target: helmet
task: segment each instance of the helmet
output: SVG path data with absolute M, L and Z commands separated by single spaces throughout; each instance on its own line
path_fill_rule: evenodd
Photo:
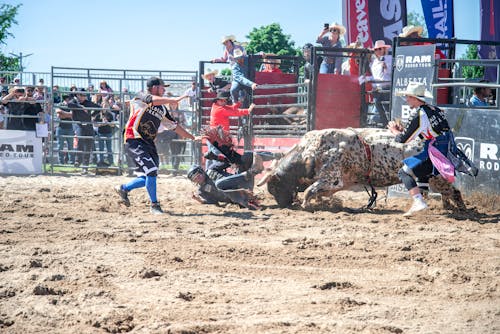
M 192 165 L 188 171 L 187 175 L 188 179 L 190 179 L 192 182 L 192 178 L 197 174 L 200 173 L 204 174 L 204 170 L 198 165 Z

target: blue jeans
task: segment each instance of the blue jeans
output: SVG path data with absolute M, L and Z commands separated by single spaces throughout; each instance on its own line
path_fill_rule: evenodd
M 419 179 L 424 179 L 429 176 L 440 174 L 433 166 L 428 153 L 428 147 L 431 140 L 426 140 L 424 143 L 424 147 L 421 152 L 413 156 L 404 159 L 403 163 L 412 170 L 413 174 Z M 449 136 L 450 136 L 449 132 L 446 132 L 441 135 L 437 137 L 434 146 L 442 153 L 446 156 L 448 150 Z
M 98 145 L 99 151 L 102 152 L 106 149 L 107 155 L 107 159 L 110 164 L 114 164 L 113 163 L 112 140 L 111 139 L 113 135 L 112 133 L 102 133 L 98 134 Z M 104 162 L 104 155 L 105 154 L 101 153 L 99 155 L 99 161 L 97 161 L 101 163 Z
M 215 184 L 218 188 L 222 190 L 239 189 L 248 189 L 252 186 L 251 177 L 248 177 L 246 173 L 239 173 L 241 174 L 236 174 L 225 177 L 222 178 L 216 181 Z
M 242 65 L 235 63 L 231 67 L 233 79 L 231 85 L 230 91 L 233 103 L 239 102 L 240 98 L 243 100 L 242 104 L 243 108 L 248 108 L 248 96 L 251 91 L 251 86 L 255 83 L 250 80 L 246 78 L 245 74 L 247 71 L 247 67 L 245 63 Z
M 58 145 L 58 152 L 59 164 L 65 164 L 65 158 L 64 143 L 66 143 L 68 151 L 73 150 L 74 133 L 72 128 L 67 129 L 59 127 L 58 126 L 56 130 L 56 134 Z M 67 163 L 72 164 L 74 163 L 74 153 L 68 152 L 68 159 Z
M 390 92 L 373 91 L 373 95 L 375 106 L 380 118 L 380 123 L 382 123 L 385 127 L 388 123 L 387 114 L 389 111 L 389 105 L 382 102 L 389 102 L 390 100 Z M 390 91 L 390 88 L 382 88 L 385 89 L 389 89 Z
M 319 73 L 324 74 L 330 73 L 334 73 L 335 67 L 335 63 L 330 63 L 330 64 L 323 61 L 320 65 Z

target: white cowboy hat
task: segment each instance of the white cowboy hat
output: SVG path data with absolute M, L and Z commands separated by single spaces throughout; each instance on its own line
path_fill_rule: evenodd
M 383 40 L 377 40 L 374 45 L 372 49 L 373 50 L 380 48 L 384 48 L 389 49 L 392 47 L 389 45 L 385 44 L 385 41 Z
M 202 76 L 203 79 L 208 80 L 208 76 L 211 75 L 217 76 L 218 72 L 218 70 L 216 69 L 211 71 L 210 70 L 206 73 L 203 75 Z
M 412 96 L 420 100 L 425 101 L 425 99 L 432 99 L 433 97 L 432 93 L 426 90 L 426 88 L 424 84 L 417 82 L 409 82 L 407 87 L 406 90 L 401 91 L 397 91 L 395 94 L 397 96 Z
M 233 42 L 237 39 L 236 38 L 234 35 L 227 35 L 222 37 L 221 42 L 223 44 L 227 41 L 229 40 Z
M 337 29 L 339 31 L 339 35 L 341 36 L 345 34 L 346 30 L 346 28 L 342 25 L 335 22 L 330 25 L 329 30 L 330 31 L 334 29 Z
M 423 27 L 422 26 L 418 26 L 410 25 L 409 26 L 405 26 L 402 30 L 402 31 L 399 35 L 399 37 L 407 37 L 412 34 L 412 33 L 417 32 L 420 37 L 423 31 Z

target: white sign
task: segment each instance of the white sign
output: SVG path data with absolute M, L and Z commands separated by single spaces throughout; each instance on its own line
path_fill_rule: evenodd
M 5 130 L 0 130 L 0 174 L 42 174 L 42 139 L 36 137 L 35 131 Z

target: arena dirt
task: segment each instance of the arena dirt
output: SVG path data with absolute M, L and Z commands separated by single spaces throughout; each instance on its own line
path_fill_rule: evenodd
M 463 214 L 444 211 L 436 200 L 430 200 L 431 211 L 423 215 L 407 219 L 401 216 L 411 203 L 405 199 L 379 200 L 374 212 L 356 211 L 368 201 L 365 192 L 343 192 L 338 195 L 335 209 L 310 212 L 294 209 L 279 209 L 268 195 L 262 190 L 264 210 L 250 211 L 231 205 L 225 207 L 203 206 L 189 198 L 194 187 L 185 178 L 160 175 L 159 180 L 159 197 L 168 215 L 150 216 L 145 189 L 131 192 L 131 208 L 120 206 L 111 187 L 130 179 L 124 177 L 60 176 L 0 177 L 2 192 L 0 203 L 0 332 L 11 333 L 224 333 L 500 333 L 500 245 L 498 200 L 483 208 L 465 196 L 469 211 Z

